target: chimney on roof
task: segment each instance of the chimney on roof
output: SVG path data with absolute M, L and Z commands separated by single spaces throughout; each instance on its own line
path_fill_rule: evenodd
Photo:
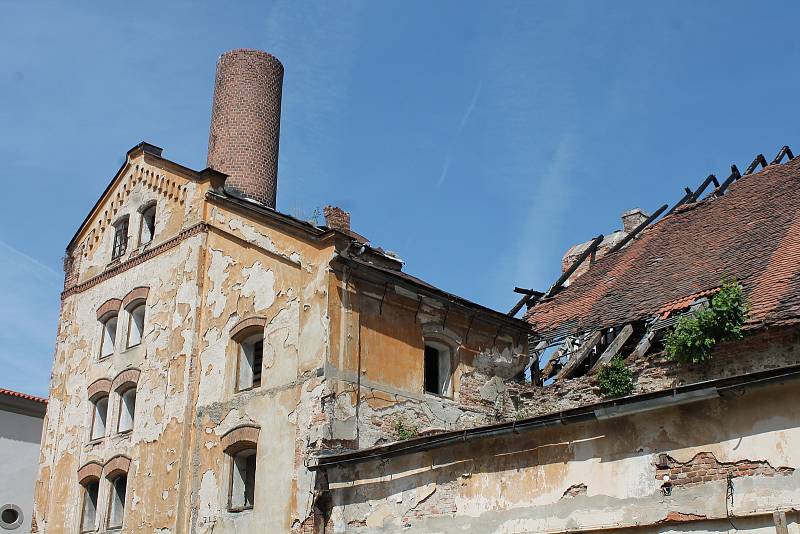
M 323 208 L 323 214 L 325 218 L 325 224 L 330 228 L 348 232 L 350 231 L 350 213 L 345 211 L 338 207 L 328 205 Z
M 623 213 L 621 217 L 623 224 L 623 233 L 628 234 L 640 224 L 646 220 L 650 216 L 640 208 L 634 208 Z
M 598 247 L 574 272 L 563 285 L 568 285 L 580 276 L 589 270 L 593 263 L 594 263 L 602 257 L 613 247 L 625 238 L 628 234 L 649 217 L 649 214 L 639 208 L 634 208 L 623 213 L 621 217 L 624 229 L 616 231 L 605 237 Z M 590 244 L 591 240 L 572 247 L 562 256 L 562 272 L 566 272 Z
M 276 201 L 278 157 L 282 88 L 284 68 L 278 59 L 263 51 L 247 49 L 235 49 L 222 54 L 217 63 L 208 153 L 208 166 L 228 175 L 224 189 L 236 195 L 252 199 L 275 209 Z

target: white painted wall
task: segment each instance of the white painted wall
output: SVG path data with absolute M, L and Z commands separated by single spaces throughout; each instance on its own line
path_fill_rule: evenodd
M 34 488 L 38 470 L 39 448 L 42 431 L 43 419 L 0 410 L 0 507 L 9 504 L 15 504 L 23 510 L 24 520 L 21 527 L 12 531 L 0 529 L 0 533 L 13 532 L 29 532 L 33 503 Z

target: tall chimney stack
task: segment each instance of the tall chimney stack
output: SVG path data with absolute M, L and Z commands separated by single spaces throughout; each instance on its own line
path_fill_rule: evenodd
M 282 88 L 284 68 L 278 59 L 263 51 L 247 49 L 234 49 L 221 55 L 217 64 L 208 153 L 208 166 L 228 175 L 225 185 L 226 190 L 234 194 L 256 200 L 275 209 L 276 202 L 278 157 Z

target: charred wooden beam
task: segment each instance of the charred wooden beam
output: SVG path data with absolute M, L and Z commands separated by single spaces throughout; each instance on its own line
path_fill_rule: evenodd
M 515 287 L 513 291 L 524 295 L 507 314 L 512 317 L 516 315 L 523 306 L 529 307 L 545 294 L 537 290 Z
M 731 165 L 731 173 L 729 177 L 720 185 L 717 188 L 712 194 L 713 196 L 717 197 L 721 196 L 730 185 L 735 181 L 742 177 L 736 165 Z
M 632 334 L 634 330 L 632 324 L 626 324 L 623 328 L 595 363 L 590 370 L 590 374 L 593 374 L 597 372 L 609 363 L 618 353 L 628 339 Z
M 516 293 L 530 295 L 537 295 L 535 294 L 541 295 L 544 293 L 542 292 L 531 289 L 528 289 L 519 287 L 515 287 L 513 291 Z
M 665 216 L 672 214 L 676 209 L 685 203 L 688 198 L 692 195 L 693 191 L 686 186 L 684 196 L 667 212 Z
M 769 165 L 779 164 L 784 157 L 788 156 L 789 160 L 794 159 L 791 149 L 787 146 L 783 146 L 775 157 Z
M 634 360 L 641 357 L 645 355 L 650 348 L 656 333 L 656 331 L 651 329 L 647 331 L 637 344 L 634 350 L 629 356 L 630 359 Z
M 686 201 L 687 204 L 695 202 L 702 193 L 708 186 L 712 181 L 716 183 L 717 187 L 719 184 L 714 174 L 710 174 L 692 194 Z
M 545 294 L 543 298 L 547 298 L 553 295 L 561 286 L 577 269 L 583 262 L 590 255 L 594 252 L 603 240 L 604 236 L 600 233 L 590 244 L 587 248 L 576 260 L 556 281 Z
M 618 243 L 611 248 L 606 254 L 610 254 L 619 250 L 635 237 L 640 232 L 657 218 L 668 206 L 664 204 L 644 221 L 638 225 L 630 232 Z
M 750 174 L 754 172 L 759 163 L 764 168 L 768 166 L 767 162 L 763 154 L 759 154 L 747 168 L 743 175 L 745 176 Z
M 569 378 L 586 358 L 588 357 L 594 347 L 599 343 L 602 338 L 602 331 L 595 331 L 590 334 L 586 340 L 567 362 L 565 366 L 561 370 L 556 377 L 556 379 Z

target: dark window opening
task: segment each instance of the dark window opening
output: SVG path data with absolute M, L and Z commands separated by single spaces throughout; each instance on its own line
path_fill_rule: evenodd
M 112 253 L 112 260 L 121 257 L 127 251 L 128 233 L 128 220 L 127 217 L 115 225 L 114 242 Z
M 148 243 L 153 239 L 155 232 L 155 227 L 156 205 L 153 204 L 142 212 L 140 235 L 140 245 Z
M 261 385 L 261 381 L 263 357 L 263 339 L 253 343 L 253 387 L 258 387 Z
M 256 449 L 249 449 L 236 453 L 232 458 L 232 475 L 230 488 L 229 511 L 239 511 L 247 509 L 252 509 L 254 504 L 255 479 L 256 471 Z
M 123 524 L 126 498 L 127 482 L 127 475 L 119 475 L 112 481 L 111 496 L 109 506 L 108 528 L 121 528 Z
M 84 498 L 81 525 L 81 532 L 86 532 L 95 530 L 96 526 L 97 509 L 99 490 L 99 481 L 95 480 L 87 483 L 84 487 Z
M 432 346 L 426 345 L 424 354 L 425 358 L 424 379 L 424 386 L 426 392 L 437 394 L 441 394 L 440 385 L 439 369 L 440 365 L 440 351 Z
M 239 343 L 239 358 L 238 367 L 237 390 L 241 391 L 261 386 L 262 375 L 263 355 L 263 333 L 258 333 L 244 340 Z

